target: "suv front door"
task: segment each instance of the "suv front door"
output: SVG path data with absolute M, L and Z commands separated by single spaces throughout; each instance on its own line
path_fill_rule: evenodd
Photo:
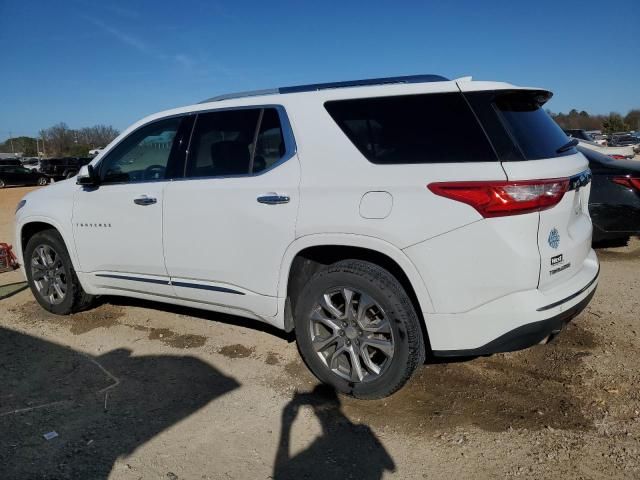
M 293 138 L 284 109 L 277 107 L 263 107 L 202 113 L 198 115 L 190 144 L 184 180 L 169 183 L 165 191 L 164 230 L 165 261 L 177 296 L 188 300 L 240 309 L 262 316 L 274 316 L 277 312 L 277 291 L 280 266 L 286 248 L 294 240 L 300 170 Z
M 90 280 L 96 287 L 149 293 L 158 295 L 173 296 L 164 262 L 162 239 L 162 223 L 163 191 L 168 180 L 174 177 L 177 165 L 183 162 L 178 158 L 184 149 L 190 129 L 191 117 L 172 117 L 153 122 L 138 129 L 125 138 L 104 157 L 96 167 L 100 180 L 99 187 L 79 187 L 74 200 L 73 223 L 74 238 L 82 272 L 90 274 Z

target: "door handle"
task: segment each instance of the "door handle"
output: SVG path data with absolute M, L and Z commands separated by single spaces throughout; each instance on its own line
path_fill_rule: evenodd
M 157 203 L 157 199 L 152 197 L 149 197 L 145 195 L 141 195 L 141 196 L 134 199 L 133 201 L 135 204 L 144 206 L 151 205 Z
M 276 205 L 289 203 L 290 197 L 286 195 L 281 195 L 273 192 L 269 193 L 257 197 L 257 202 L 270 205 Z

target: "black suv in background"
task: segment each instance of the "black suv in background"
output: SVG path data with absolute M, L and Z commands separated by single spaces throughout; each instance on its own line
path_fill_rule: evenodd
M 91 158 L 86 158 L 67 157 L 63 158 L 56 158 L 44 159 L 40 161 L 40 171 L 48 176 L 57 180 L 70 178 L 76 175 L 82 166 L 86 165 L 91 162 Z
M 5 166 L 21 166 L 22 164 L 20 160 L 18 159 L 0 159 L 0 167 Z

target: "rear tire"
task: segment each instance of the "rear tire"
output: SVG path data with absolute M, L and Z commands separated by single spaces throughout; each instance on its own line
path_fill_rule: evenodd
M 40 186 L 44 186 L 48 184 L 49 182 L 47 178 L 45 177 L 39 177 L 37 181 L 37 185 Z
M 345 260 L 323 268 L 308 281 L 296 302 L 294 323 L 297 342 L 300 353 L 310 370 L 322 381 L 333 386 L 337 391 L 362 399 L 375 399 L 389 396 L 404 385 L 425 358 L 425 344 L 418 317 L 408 296 L 396 278 L 386 270 L 372 263 L 356 260 Z
M 90 307 L 95 297 L 86 293 L 80 284 L 69 256 L 67 249 L 61 236 L 56 230 L 51 229 L 36 233 L 30 238 L 24 252 L 24 265 L 28 283 L 35 298 L 42 307 L 52 313 L 60 315 L 65 315 L 84 310 Z
M 5 188 L 6 184 L 5 184 L 4 180 L 0 179 L 0 189 Z

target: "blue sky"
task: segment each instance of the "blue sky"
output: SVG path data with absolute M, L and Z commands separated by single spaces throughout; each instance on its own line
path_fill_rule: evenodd
M 556 94 L 548 105 L 551 110 L 585 109 L 596 114 L 640 108 L 640 0 L 622 0 L 610 4 L 593 1 L 508 1 L 492 2 L 457 0 L 444 2 L 306 1 L 207 1 L 203 0 L 107 1 L 72 0 L 56 1 L 0 0 L 0 49 L 3 67 L 0 76 L 0 140 L 12 135 L 31 135 L 62 120 L 74 129 L 103 122 L 121 130 L 146 114 L 176 106 L 193 103 L 220 93 L 315 82 L 436 72 L 451 78 L 468 75 L 478 79 L 499 80 L 550 88 Z

